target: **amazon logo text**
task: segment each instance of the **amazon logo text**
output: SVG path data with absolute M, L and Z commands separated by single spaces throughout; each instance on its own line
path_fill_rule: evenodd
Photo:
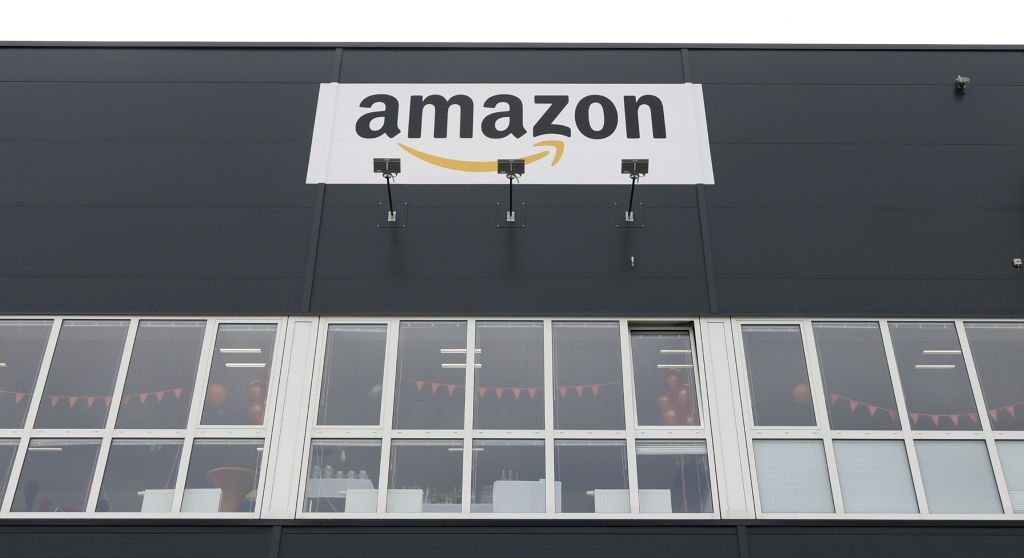
M 597 94 L 582 96 L 571 109 L 568 95 L 536 95 L 531 100 L 536 109 L 528 112 L 538 115 L 530 122 L 525 121 L 524 101 L 517 96 L 509 94 L 497 94 L 484 99 L 483 109 L 489 109 L 480 121 L 480 133 L 489 139 L 520 138 L 529 133 L 534 137 L 552 135 L 572 137 L 575 131 L 587 138 L 597 140 L 608 138 L 623 124 L 628 139 L 641 139 L 641 118 L 647 119 L 644 128 L 650 131 L 653 139 L 666 139 L 665 111 L 662 101 L 657 95 L 625 95 L 620 100 Z M 360 115 L 355 124 L 356 135 L 366 139 L 400 136 L 404 124 L 408 139 L 422 138 L 425 128 L 432 131 L 432 138 L 447 138 L 451 114 L 457 111 L 459 138 L 473 138 L 476 131 L 474 114 L 477 109 L 471 96 L 458 94 L 447 97 L 438 94 L 409 96 L 408 121 L 400 122 L 400 103 L 397 97 L 386 94 L 371 94 L 361 100 L 359 107 L 369 110 Z M 429 107 L 434 121 L 424 122 L 425 110 Z

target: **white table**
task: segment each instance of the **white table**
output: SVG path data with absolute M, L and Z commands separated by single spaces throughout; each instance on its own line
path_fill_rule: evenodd
M 211 488 L 207 489 L 184 489 L 181 512 L 219 512 L 221 507 L 222 491 L 218 488 Z M 174 489 L 148 489 L 137 493 L 143 497 L 141 512 L 158 513 L 171 511 Z
M 371 513 L 376 512 L 377 506 L 378 490 L 371 488 L 348 488 L 346 491 L 345 505 L 344 509 L 345 513 Z
M 306 480 L 306 498 L 339 498 L 346 497 L 346 492 L 351 489 L 374 489 L 372 482 L 368 479 L 326 478 L 314 478 Z
M 534 481 L 494 481 L 493 486 L 493 513 L 543 513 L 546 507 L 545 488 L 545 479 Z M 561 512 L 561 482 L 555 482 L 555 501 L 556 512 Z
M 419 513 L 423 511 L 423 499 L 424 491 L 421 489 L 388 489 L 386 511 L 400 513 Z

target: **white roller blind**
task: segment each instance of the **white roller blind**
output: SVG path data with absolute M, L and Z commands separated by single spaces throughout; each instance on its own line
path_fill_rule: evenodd
M 852 513 L 916 513 L 918 508 L 904 443 L 900 441 L 856 440 L 835 440 L 834 445 L 838 472 L 845 511 Z
M 822 441 L 814 440 L 754 440 L 755 464 L 762 512 L 768 513 L 832 513 L 834 509 Z
M 983 441 L 942 441 L 915 441 L 928 506 L 931 513 L 985 513 L 1000 514 L 1002 510 L 986 446 Z
M 1024 442 L 1018 441 L 1001 441 L 997 443 L 997 448 L 1012 507 L 1014 513 L 1024 513 Z

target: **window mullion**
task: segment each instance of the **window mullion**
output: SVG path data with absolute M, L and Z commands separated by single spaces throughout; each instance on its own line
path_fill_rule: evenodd
M 545 441 L 545 515 L 551 517 L 555 516 L 556 510 L 554 450 L 553 442 L 554 438 L 554 391 L 553 368 L 552 320 L 546 318 L 543 322 L 544 383 Z
M 381 458 L 378 487 L 378 499 L 376 515 L 381 516 L 386 514 L 387 493 L 389 484 L 390 458 L 392 437 L 397 371 L 397 357 L 400 320 L 393 319 L 388 321 L 385 360 L 385 372 L 383 381 Z
M 928 514 L 928 508 L 920 466 L 916 452 L 908 409 L 905 400 L 888 322 L 887 320 L 881 320 L 879 324 L 883 345 L 893 387 L 897 410 L 901 423 L 901 430 L 903 434 L 913 483 L 915 488 L 919 513 Z
M 623 391 L 625 410 L 626 444 L 626 462 L 630 508 L 630 515 L 639 515 L 640 511 L 639 491 L 637 467 L 635 437 L 638 419 L 635 401 L 635 389 L 633 367 L 631 336 L 628 322 L 620 319 L 619 323 L 620 333 L 620 344 L 621 366 L 623 381 Z
M 476 320 L 470 318 L 467 322 L 466 359 L 464 388 L 464 426 L 462 434 L 463 442 L 461 511 L 461 515 L 468 515 L 471 510 L 472 439 L 471 430 L 473 426 L 474 408 L 473 392 L 475 388 L 476 332 Z

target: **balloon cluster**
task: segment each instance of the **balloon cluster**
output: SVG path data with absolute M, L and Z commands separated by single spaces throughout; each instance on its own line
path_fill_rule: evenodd
M 250 383 L 248 397 L 249 397 L 250 405 L 248 412 L 248 417 L 251 424 L 259 425 L 263 423 L 267 390 L 267 382 L 264 380 L 255 380 Z M 209 386 L 207 392 L 207 402 L 212 406 L 218 406 L 224 403 L 227 398 L 227 391 L 224 385 L 215 383 Z
M 665 372 L 664 381 L 664 388 L 656 394 L 654 401 L 656 407 L 662 415 L 662 425 L 694 425 L 696 421 L 691 394 L 691 387 L 687 382 L 682 372 L 678 369 L 670 369 Z

